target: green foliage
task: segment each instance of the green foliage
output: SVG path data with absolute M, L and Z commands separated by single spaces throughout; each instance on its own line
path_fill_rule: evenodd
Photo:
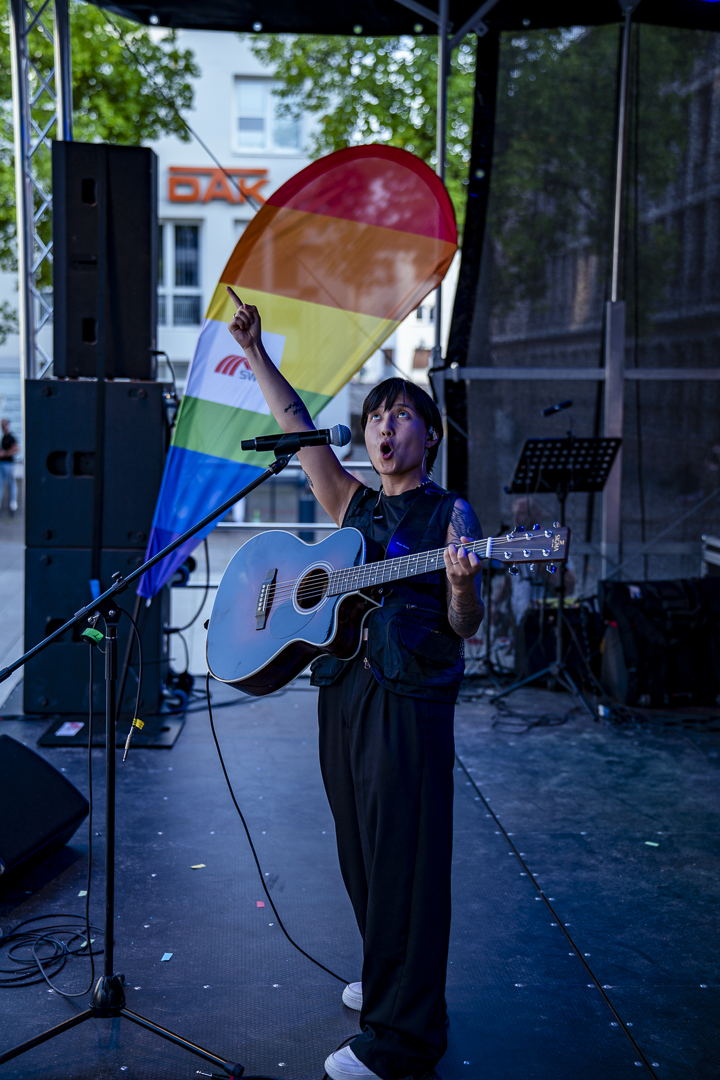
M 4 344 L 8 335 L 18 333 L 18 323 L 17 312 L 7 301 L 0 302 L 0 345 Z
M 435 167 L 437 99 L 437 39 L 430 37 L 370 38 L 308 35 L 296 36 L 254 35 L 248 39 L 259 61 L 276 69 L 282 112 L 297 117 L 311 112 L 319 122 L 309 150 L 314 158 L 349 145 L 380 142 L 406 149 Z M 467 171 L 473 109 L 474 39 L 468 37 L 454 53 L 448 89 L 448 141 L 446 183 L 460 222 L 464 215 L 465 202 L 462 183 Z
M 187 141 L 189 136 L 176 111 L 190 108 L 193 101 L 192 79 L 200 75 L 191 51 L 178 48 L 174 32 L 151 32 L 147 28 L 101 11 L 93 5 L 72 0 L 70 7 L 72 45 L 74 134 L 77 141 L 139 145 L 169 133 Z M 0 0 L 0 173 L 0 268 L 11 269 L 15 261 L 15 210 L 9 38 L 7 0 Z M 52 46 L 45 36 L 35 32 L 32 37 L 32 59 L 43 73 L 52 68 Z M 44 185 L 50 186 L 50 154 L 45 150 L 39 151 L 37 171 Z M 54 108 L 48 95 L 42 95 L 35 113 L 43 125 L 52 119 Z M 47 214 L 40 226 L 44 241 L 49 240 L 50 222 Z M 50 11 L 45 17 L 52 26 Z

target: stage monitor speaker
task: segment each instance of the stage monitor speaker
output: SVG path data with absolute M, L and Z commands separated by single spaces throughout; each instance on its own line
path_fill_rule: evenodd
M 158 241 L 157 198 L 157 156 L 149 148 L 53 141 L 52 153 L 54 294 L 54 374 L 58 377 L 87 377 L 155 379 L 156 361 Z
M 25 382 L 26 432 L 26 544 L 30 547 L 75 548 L 92 547 L 95 502 L 97 395 L 100 384 L 96 381 L 35 380 Z M 166 395 L 171 388 L 161 383 L 105 382 L 104 434 L 102 454 L 103 470 L 102 517 L 101 546 L 145 550 L 163 473 L 169 430 L 165 411 Z
M 67 843 L 87 815 L 89 808 L 87 800 L 75 787 L 44 759 L 21 743 L 6 735 L 0 735 L 0 874 L 25 870 Z
M 90 599 L 91 549 L 63 549 L 27 548 L 25 554 L 25 643 L 28 648 L 58 628 Z M 75 626 L 26 664 L 23 685 L 24 711 L 29 714 L 88 714 L 89 645 L 81 636 L 88 623 Z M 158 709 L 168 666 L 167 638 L 163 631 L 169 620 L 169 591 L 165 587 L 153 600 L 151 606 L 140 608 L 139 623 L 142 634 L 144 670 L 141 705 L 146 711 Z M 100 589 L 110 588 L 113 572 L 120 571 L 124 577 L 142 563 L 143 551 L 121 550 L 102 550 Z M 105 687 L 103 655 L 95 651 L 93 701 L 94 709 L 101 712 L 105 709 Z M 138 653 L 135 645 L 132 675 L 128 678 L 122 707 L 126 712 L 133 708 L 137 685 Z M 122 616 L 118 628 L 118 664 L 121 669 L 131 627 L 130 620 Z M 132 612 L 136 590 L 132 587 L 118 597 L 120 606 Z M 102 630 L 103 624 L 101 619 L 97 627 Z
M 607 624 L 603 639 L 601 682 L 609 696 L 622 704 L 654 707 L 692 705 L 705 706 L 720 703 L 720 577 L 660 581 L 620 582 L 602 580 L 599 584 L 599 607 Z

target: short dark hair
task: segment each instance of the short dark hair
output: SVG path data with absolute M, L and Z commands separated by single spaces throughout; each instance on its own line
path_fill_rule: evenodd
M 386 409 L 391 407 L 399 395 L 403 394 L 405 399 L 415 407 L 426 425 L 428 432 L 432 428 L 439 440 L 428 450 L 426 461 L 428 474 L 432 471 L 443 435 L 442 417 L 436 403 L 429 394 L 418 385 L 400 377 L 394 377 L 385 380 L 373 388 L 364 400 L 361 418 L 361 425 L 364 433 L 371 412 L 381 407 Z

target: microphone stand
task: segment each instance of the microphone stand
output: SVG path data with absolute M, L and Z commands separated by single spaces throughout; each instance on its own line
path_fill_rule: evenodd
M 283 471 L 293 456 L 301 447 L 300 433 L 290 433 L 281 437 L 274 449 L 275 461 L 259 476 L 123 579 L 119 573 L 113 574 L 114 584 L 90 603 L 75 613 L 71 619 L 0 672 L 0 682 L 46 648 L 57 638 L 88 617 L 101 615 L 105 625 L 106 739 L 105 754 L 106 780 L 105 800 L 106 814 L 105 887 L 105 939 L 103 972 L 92 989 L 90 1006 L 67 1020 L 0 1054 L 0 1065 L 90 1019 L 112 1017 L 121 1017 L 190 1052 L 224 1071 L 228 1077 L 241 1077 L 245 1068 L 238 1063 L 220 1057 L 126 1008 L 124 988 L 125 976 L 115 972 L 113 956 L 114 917 L 115 824 L 116 702 L 117 664 L 117 626 L 122 613 L 114 599 L 151 568 L 216 519 L 224 515 L 233 505 L 267 480 Z

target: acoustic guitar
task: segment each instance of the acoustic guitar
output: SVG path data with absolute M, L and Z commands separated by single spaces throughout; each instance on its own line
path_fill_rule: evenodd
M 213 677 L 253 696 L 265 696 L 285 686 L 317 656 L 328 653 L 347 661 L 357 654 L 361 644 L 363 624 L 369 613 L 383 602 L 387 583 L 444 569 L 444 548 L 378 561 L 369 561 L 367 540 L 356 528 L 343 528 L 316 544 L 307 544 L 292 533 L 281 531 L 259 534 L 247 541 L 232 558 L 220 582 L 208 628 L 206 653 L 208 666 Z M 557 562 L 568 558 L 569 529 L 553 527 L 475 541 L 464 546 L 482 559 L 492 559 L 508 565 Z

